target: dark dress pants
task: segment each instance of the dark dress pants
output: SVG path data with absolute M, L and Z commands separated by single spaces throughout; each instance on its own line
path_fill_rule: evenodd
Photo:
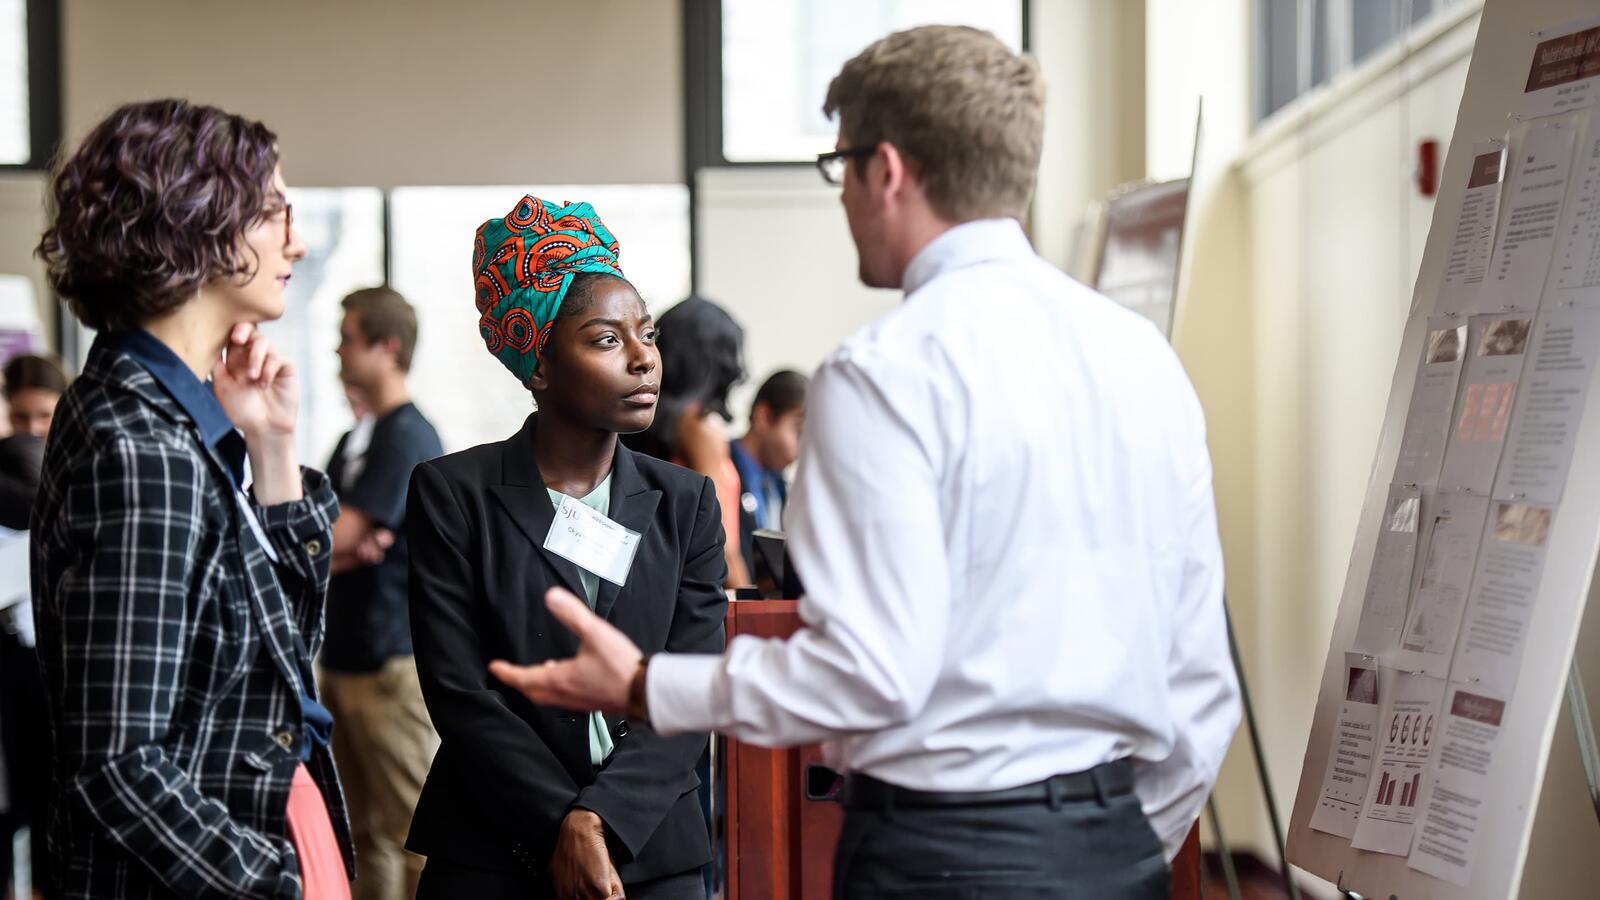
M 836 853 L 834 879 L 836 900 L 865 900 L 869 898 L 922 898 L 928 900 L 1009 900 L 1015 898 L 1154 900 L 1170 896 L 1170 877 L 1162 846 L 1145 818 L 1136 795 L 1126 794 L 1095 800 L 1005 805 L 926 808 L 867 808 L 848 811 Z

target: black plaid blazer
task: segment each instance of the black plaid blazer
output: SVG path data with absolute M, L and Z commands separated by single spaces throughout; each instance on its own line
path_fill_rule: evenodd
M 304 500 L 254 510 L 281 563 L 272 564 L 240 511 L 227 463 L 203 442 L 191 418 L 135 359 L 100 340 L 55 413 L 32 527 L 32 586 L 53 740 L 54 786 L 50 844 L 57 882 L 65 898 L 297 898 L 302 895 L 297 860 L 287 836 L 286 807 L 303 728 L 299 698 L 305 659 L 320 643 L 335 496 L 322 473 L 304 470 Z M 329 751 L 318 746 L 307 766 L 327 800 L 348 870 L 355 871 L 343 803 Z

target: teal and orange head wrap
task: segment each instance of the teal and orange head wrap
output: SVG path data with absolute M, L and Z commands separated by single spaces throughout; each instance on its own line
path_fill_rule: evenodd
M 505 217 L 488 220 L 477 229 L 473 257 L 476 304 L 481 334 L 489 350 L 526 386 L 536 367 L 557 315 L 576 274 L 593 273 L 624 277 L 618 263 L 619 244 L 588 203 L 553 204 L 527 194 Z

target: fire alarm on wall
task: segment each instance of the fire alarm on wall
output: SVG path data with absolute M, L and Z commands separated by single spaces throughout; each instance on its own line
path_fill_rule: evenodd
M 1437 193 L 1438 183 L 1438 156 L 1439 142 L 1435 139 L 1430 138 L 1419 141 L 1415 177 L 1418 190 L 1422 197 L 1432 197 Z

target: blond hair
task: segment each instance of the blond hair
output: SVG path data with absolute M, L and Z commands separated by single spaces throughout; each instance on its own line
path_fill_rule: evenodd
M 894 33 L 876 42 L 848 61 L 829 86 L 823 109 L 828 116 L 839 115 L 841 139 L 847 147 L 870 147 L 887 141 L 909 160 L 935 212 L 955 222 L 994 217 L 1022 217 L 1033 192 L 1042 147 L 1044 84 L 1034 61 L 1012 52 L 992 33 L 959 26 L 927 26 Z

